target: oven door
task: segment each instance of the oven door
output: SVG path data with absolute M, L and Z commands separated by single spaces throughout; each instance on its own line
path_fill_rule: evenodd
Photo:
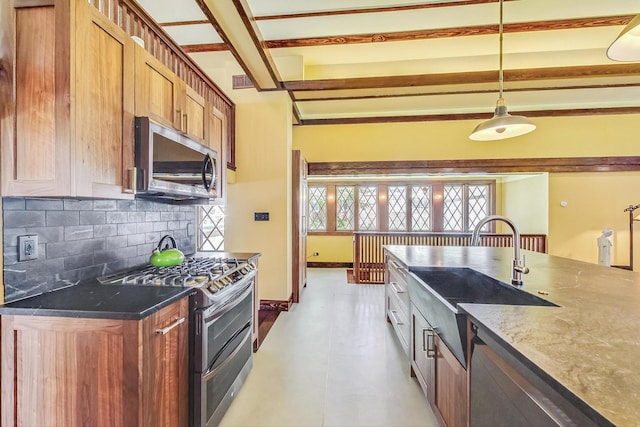
M 194 426 L 213 426 L 218 424 L 243 382 L 252 366 L 253 280 L 248 287 L 229 303 L 221 307 L 200 310 L 196 315 L 196 320 L 200 325 L 201 336 L 196 338 L 196 354 L 200 356 L 200 363 L 196 362 L 193 378 L 194 406 Z

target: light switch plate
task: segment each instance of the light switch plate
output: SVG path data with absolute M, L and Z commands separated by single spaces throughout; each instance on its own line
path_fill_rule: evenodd
M 34 260 L 38 258 L 38 235 L 23 235 L 18 237 L 18 261 Z

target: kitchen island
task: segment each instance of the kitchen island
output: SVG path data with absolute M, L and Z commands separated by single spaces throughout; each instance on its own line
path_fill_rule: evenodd
M 476 304 L 459 304 L 461 308 L 478 328 L 484 331 L 516 359 L 531 369 L 559 393 L 598 424 L 640 425 L 640 414 L 637 409 L 640 398 L 640 309 L 640 275 L 633 272 L 526 251 L 526 262 L 531 272 L 524 277 L 523 291 L 539 296 L 559 306 L 553 307 Z M 510 281 L 513 250 L 509 248 L 403 246 L 385 246 L 386 250 L 405 264 L 409 269 L 423 267 L 455 267 L 470 268 L 506 283 Z

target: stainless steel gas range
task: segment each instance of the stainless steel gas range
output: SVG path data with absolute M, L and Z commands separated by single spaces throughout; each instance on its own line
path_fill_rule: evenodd
M 259 254 L 237 254 L 225 253 L 222 257 L 195 256 L 187 257 L 182 264 L 172 267 L 154 267 L 150 266 L 98 278 L 101 283 L 149 286 L 170 286 L 193 287 L 196 291 L 191 301 L 190 328 L 190 424 L 195 427 L 209 427 L 218 425 L 237 392 L 244 382 L 252 366 L 254 301 L 253 296 L 257 268 L 256 261 Z

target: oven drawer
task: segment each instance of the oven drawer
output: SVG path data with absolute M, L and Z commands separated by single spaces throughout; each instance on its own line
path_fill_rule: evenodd
M 238 336 L 233 349 L 222 362 L 208 373 L 194 373 L 194 402 L 196 406 L 194 413 L 196 418 L 193 426 L 204 427 L 210 427 L 218 425 L 246 378 L 252 366 L 252 330 L 249 326 Z
M 239 295 L 230 302 L 223 306 L 210 309 L 197 310 L 195 317 L 196 329 L 195 339 L 196 347 L 194 354 L 194 368 L 197 373 L 204 373 L 216 367 L 227 356 L 229 349 L 229 343 L 237 339 L 237 335 L 248 326 L 252 326 L 253 312 L 253 299 L 252 294 L 253 286 L 251 285 Z

